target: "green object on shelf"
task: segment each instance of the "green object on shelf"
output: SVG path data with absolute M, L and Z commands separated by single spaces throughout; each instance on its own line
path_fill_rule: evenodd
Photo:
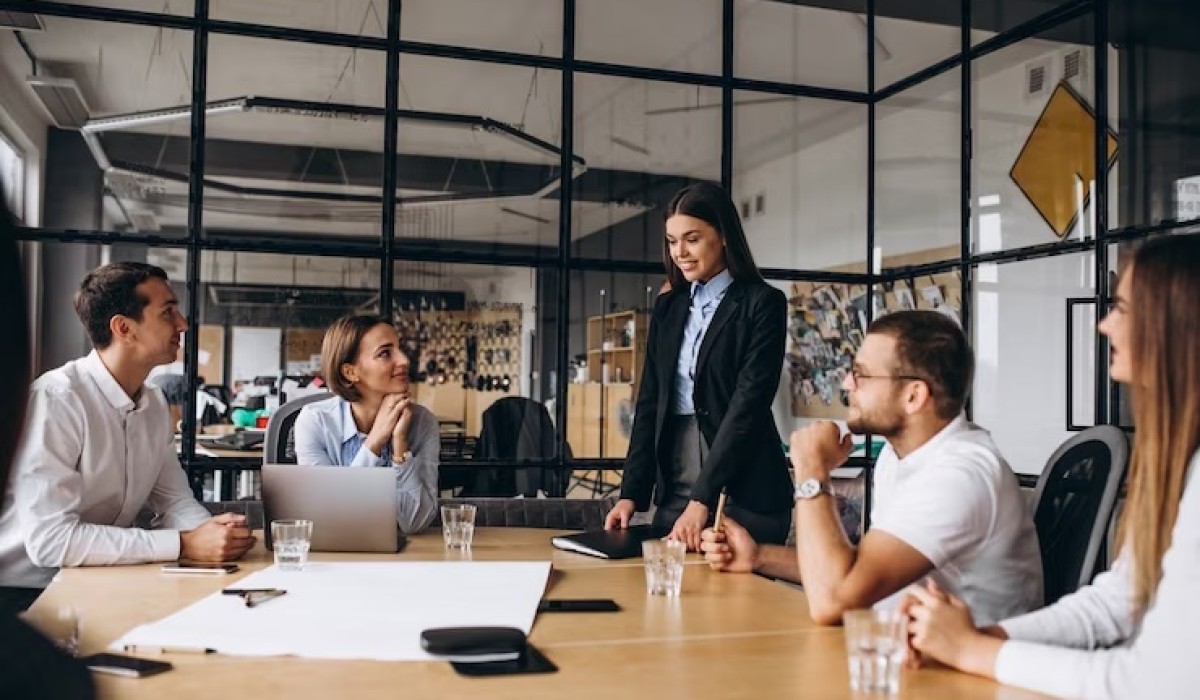
M 233 424 L 240 427 L 256 427 L 257 418 L 261 415 L 268 415 L 265 410 L 251 410 L 243 408 L 235 408 L 230 415 L 230 419 Z

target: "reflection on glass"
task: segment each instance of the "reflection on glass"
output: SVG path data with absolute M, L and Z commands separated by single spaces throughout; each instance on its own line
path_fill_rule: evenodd
M 1090 37 L 1092 23 L 1089 16 L 1053 29 L 1053 38 L 1030 38 L 975 61 L 972 76 L 972 127 L 973 139 L 972 184 L 976 199 L 973 205 L 973 251 L 983 253 L 1094 236 L 1096 223 L 1091 203 L 1095 196 L 1095 133 L 1093 69 L 1093 52 L 1090 46 L 1057 40 L 1061 37 Z M 1114 133 L 1109 143 L 1115 156 L 1117 143 Z
M 1067 316 L 1066 299 L 1094 295 L 1094 256 L 1089 252 L 978 268 L 972 287 L 972 345 L 976 354 L 976 369 L 972 403 L 974 421 L 990 431 L 1009 464 L 1019 473 L 1039 474 L 1050 454 L 1067 438 L 1066 393 L 1068 367 L 1063 363 L 1068 331 L 1075 340 L 1070 364 L 1074 385 L 1075 421 L 1091 424 L 1090 409 L 1094 404 L 1094 309 Z
M 401 111 L 397 133 L 397 166 L 399 209 L 396 232 L 402 246 L 413 246 L 553 258 L 557 249 L 561 155 L 561 76 L 557 71 L 405 55 L 401 62 Z M 582 177 L 587 167 L 578 158 L 572 174 Z
M 867 87 L 867 28 L 865 2 L 841 3 L 847 10 L 834 10 L 772 0 L 734 0 L 735 44 L 734 72 L 738 77 L 865 92 Z
M 210 16 L 215 19 L 231 20 L 255 24 L 281 26 L 370 37 L 386 37 L 388 4 L 386 0 L 339 0 L 335 3 L 315 2 L 311 0 L 295 0 L 285 3 L 264 2 L 253 0 L 210 0 Z
M 926 0 L 918 4 L 882 0 L 875 4 L 875 84 L 877 89 L 881 89 L 935 64 L 961 54 L 961 0 Z
M 865 272 L 867 190 L 867 107 L 860 104 L 742 92 L 734 93 L 734 159 L 733 194 L 756 262 L 763 267 Z
M 381 52 L 213 34 L 209 46 L 205 213 L 204 222 L 207 235 L 273 231 L 369 239 L 379 237 L 382 214 L 384 56 Z M 306 79 L 294 80 L 298 72 Z
M 545 56 L 561 56 L 562 31 L 562 0 L 407 0 L 402 4 L 401 21 L 401 38 L 405 40 L 497 50 Z M 462 21 L 467 16 L 471 21 Z
M 661 261 L 662 208 L 679 189 L 696 180 L 720 181 L 721 116 L 720 89 L 590 75 L 576 76 L 575 148 L 587 165 L 587 172 L 575 179 L 573 191 L 573 253 L 579 257 L 651 261 Z
M 917 264 L 959 258 L 961 245 L 960 189 L 961 185 L 961 90 L 959 69 L 955 69 L 880 102 L 876 107 L 875 216 L 875 255 L 887 267 Z
M 5 66 L 20 72 L 13 79 L 24 83 L 36 104 L 23 104 L 25 95 L 0 95 L 3 105 L 34 115 L 35 122 L 49 116 L 50 133 L 44 130 L 46 170 L 42 200 L 58 205 L 45 208 L 44 226 L 63 228 L 146 233 L 169 237 L 186 236 L 186 184 L 190 163 L 190 115 L 192 37 L 189 31 L 41 16 L 44 31 L 21 34 L 39 66 L 32 70 L 15 41 L 4 45 Z M 174 186 L 179 179 L 184 183 L 179 191 Z
M 583 60 L 719 75 L 721 71 L 722 19 L 722 4 L 720 0 L 656 0 L 650 3 L 639 0 L 579 0 L 576 5 L 576 58 Z

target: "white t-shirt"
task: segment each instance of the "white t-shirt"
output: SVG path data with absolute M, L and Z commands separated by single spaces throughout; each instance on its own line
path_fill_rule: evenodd
M 935 567 L 932 577 L 943 589 L 962 598 L 971 609 L 975 624 L 984 626 L 1043 606 L 1043 573 L 1038 540 L 1029 506 L 1021 493 L 1018 480 L 1000 454 L 989 433 L 959 416 L 931 439 L 901 461 L 889 444 L 878 457 L 874 473 L 875 503 L 870 526 L 893 535 L 924 555 Z M 878 603 L 876 607 L 894 608 L 905 596 L 902 591 Z

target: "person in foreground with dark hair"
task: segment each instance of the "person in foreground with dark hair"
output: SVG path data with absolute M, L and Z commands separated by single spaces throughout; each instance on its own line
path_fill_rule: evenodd
M 701 530 L 710 522 L 723 490 L 728 495 L 728 512 L 764 542 L 785 543 L 791 524 L 790 484 L 786 459 L 770 407 L 780 379 L 786 339 L 786 300 L 783 293 L 765 282 L 756 266 L 734 204 L 723 188 L 700 182 L 678 192 L 667 206 L 662 255 L 671 290 L 658 296 L 651 319 L 620 499 L 605 518 L 605 529 L 628 527 L 631 516 L 655 503 L 654 526 L 670 530 L 668 537 L 685 543 L 690 550 L 699 550 Z
M 843 385 L 850 397 L 848 425 L 852 432 L 884 436 L 889 443 L 878 458 L 874 472 L 875 500 L 870 528 L 856 548 L 850 544 L 841 525 L 831 491 L 830 472 L 848 459 L 852 441 L 832 422 L 816 422 L 792 433 L 790 455 L 795 472 L 796 548 L 762 547 L 736 522 L 726 519 L 724 532 L 704 531 L 703 552 L 714 568 L 738 572 L 757 571 L 803 584 L 812 618 L 820 624 L 838 624 L 846 610 L 868 607 L 895 608 L 904 598 L 904 588 L 926 575 L 972 602 L 982 619 L 992 622 L 1037 608 L 1043 601 L 1042 561 L 1032 517 L 1016 478 L 987 432 L 969 422 L 962 412 L 972 382 L 973 357 L 966 338 L 955 321 L 935 311 L 897 311 L 872 323 Z
M 298 465 L 392 467 L 396 476 L 396 515 L 398 527 L 405 533 L 419 532 L 430 524 L 437 513 L 440 440 L 437 417 L 430 410 L 414 402 L 410 395 L 409 359 L 400 346 L 400 337 L 391 323 L 378 316 L 355 314 L 339 318 L 326 332 L 322 346 L 322 374 L 335 396 L 303 406 L 293 428 Z
M 1200 298 L 1200 236 L 1166 236 L 1143 245 L 1121 277 L 1113 308 L 1098 328 L 1111 343 L 1111 377 L 1130 388 L 1135 422 L 1127 495 L 1119 530 L 1119 553 L 1111 569 L 1086 586 L 1042 610 L 992 625 L 959 595 L 935 585 L 914 586 L 908 610 L 913 646 L 924 656 L 964 671 L 1058 697 L 1103 699 L 1120 698 L 1184 699 L 1197 697 L 1196 631 L 1200 625 L 1200 607 L 1195 600 L 1200 573 L 1200 485 L 1193 483 L 1200 470 Z
M 188 327 L 163 269 L 142 263 L 122 262 L 101 266 L 84 277 L 74 305 L 95 350 L 41 376 L 31 386 L 26 433 L 15 461 L 13 483 L 0 514 L 0 606 L 23 610 L 39 595 L 60 567 L 134 564 L 179 559 L 216 562 L 240 558 L 255 542 L 240 515 L 224 514 L 214 517 L 195 499 L 177 457 L 168 407 L 160 390 L 145 383 L 152 368 L 176 361 L 182 333 Z M 154 513 L 156 530 L 132 527 L 144 506 Z
M 10 334 L 4 363 L 0 361 L 0 496 L 8 492 L 10 466 L 23 427 L 31 358 L 24 289 L 14 228 L 0 191 L 0 301 L 0 326 Z M 54 698 L 89 700 L 96 695 L 89 671 L 16 616 L 15 611 L 0 609 L 0 684 L 7 698 Z

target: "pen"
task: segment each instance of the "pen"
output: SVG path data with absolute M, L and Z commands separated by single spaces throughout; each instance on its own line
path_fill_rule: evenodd
M 228 595 L 242 595 L 260 593 L 273 593 L 279 590 L 274 588 L 249 588 L 245 589 L 233 588 L 223 589 L 221 594 Z
M 723 526 L 724 512 L 727 500 L 727 492 L 723 489 L 720 493 L 714 520 L 713 531 L 719 533 L 723 531 Z
M 273 591 L 254 594 L 249 594 L 245 595 L 245 607 L 252 608 L 263 602 L 287 594 L 286 590 L 278 589 Z
M 174 646 L 148 646 L 128 644 L 124 646 L 124 651 L 134 653 L 140 652 L 145 653 L 162 653 L 185 654 L 212 654 L 217 652 L 214 648 Z

